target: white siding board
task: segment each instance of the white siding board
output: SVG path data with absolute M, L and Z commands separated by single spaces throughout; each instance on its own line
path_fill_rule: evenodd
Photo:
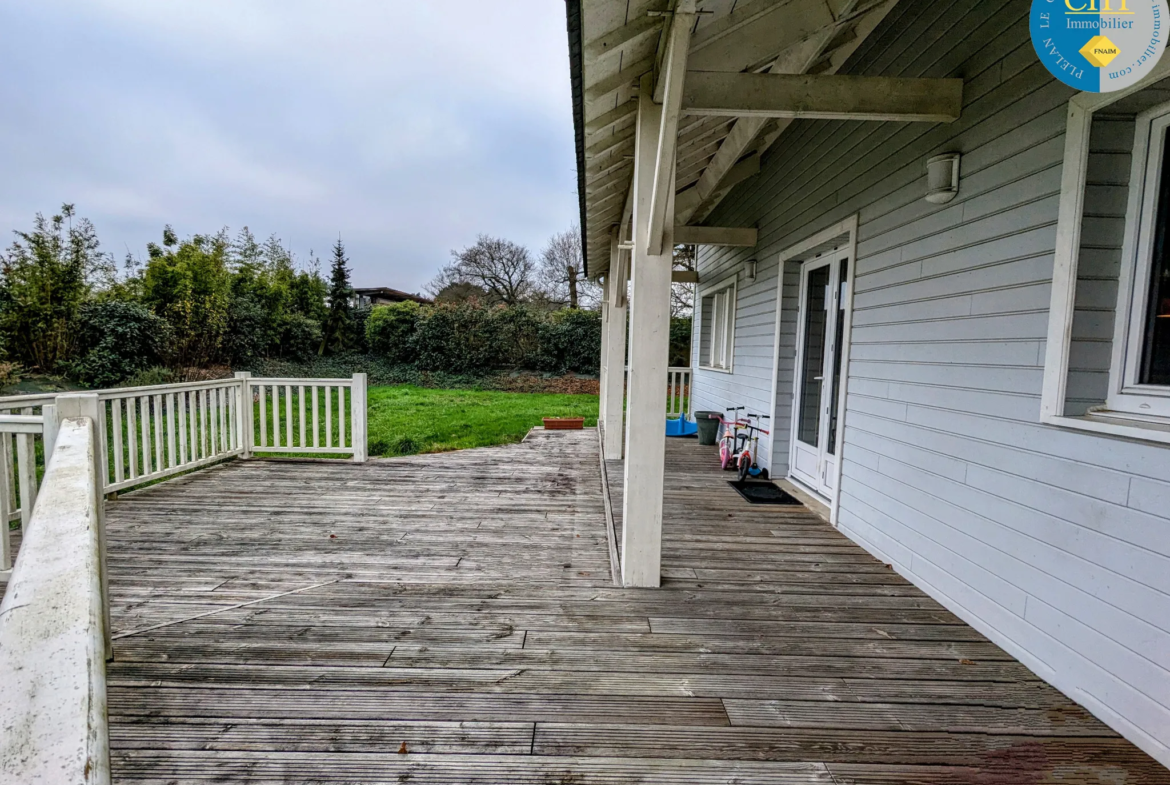
M 1135 477 L 1131 478 L 1129 493 L 1125 503 L 1131 508 L 1155 515 L 1165 515 L 1170 508 L 1170 484 Z
M 1011 586 L 1025 596 L 1041 599 L 1056 607 L 1094 621 L 1097 629 L 1106 629 L 1115 639 L 1127 641 L 1129 652 L 1146 658 L 1163 670 L 1170 666 L 1170 633 L 1153 622 L 1121 611 L 1110 599 L 1141 597 L 1148 602 L 1150 590 L 1132 583 L 1115 590 L 1111 582 L 1101 581 L 1095 586 L 1096 592 L 1068 583 L 1037 564 L 1048 566 L 1043 541 L 1027 536 L 990 518 L 971 513 L 963 506 L 950 504 L 932 493 L 936 484 L 929 480 L 928 473 L 882 456 L 877 472 L 860 467 L 848 475 L 853 482 L 850 493 L 865 496 L 861 488 L 873 489 L 876 476 L 897 476 L 896 494 L 882 494 L 884 501 L 871 496 L 868 503 L 877 504 L 902 525 L 916 528 L 921 535 L 955 550 L 976 561 L 995 575 L 995 582 L 975 581 L 972 585 L 988 596 L 997 587 Z M 934 546 L 913 545 L 903 536 L 899 541 L 912 546 L 915 554 L 939 564 Z M 1082 570 L 1090 569 L 1091 563 L 1063 551 L 1058 555 L 1064 564 Z M 942 523 L 931 513 L 922 512 L 939 505 L 947 507 L 949 514 Z M 1166 683 L 1154 689 L 1163 690 L 1170 688 L 1170 673 L 1166 673 Z M 1018 608 L 1008 608 L 1018 615 L 1024 615 L 1022 603 Z M 1164 595 L 1160 607 L 1167 608 Z
M 974 366 L 983 365 L 999 365 L 1038 366 L 1039 341 L 1022 341 L 974 342 L 942 343 L 924 342 L 854 344 L 851 349 L 851 359 L 855 361 L 899 361 L 904 359 L 908 352 L 923 362 L 959 364 Z
M 850 425 L 879 435 L 888 440 L 910 439 L 910 443 L 975 464 L 1018 474 L 1030 474 L 1037 481 L 1067 490 L 1080 491 L 1097 499 L 1116 504 L 1126 504 L 1131 497 L 1132 475 L 1106 469 L 1076 460 L 1056 456 L 1044 455 L 991 441 L 979 439 L 907 423 L 908 406 L 902 404 L 901 417 L 888 417 L 879 410 L 858 410 Z

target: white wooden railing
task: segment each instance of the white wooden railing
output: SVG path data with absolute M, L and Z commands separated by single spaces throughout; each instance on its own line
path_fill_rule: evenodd
M 53 403 L 54 396 L 21 396 L 14 398 L 0 399 L 0 418 L 6 422 L 0 429 L 0 531 L 0 573 L 12 568 L 8 524 L 19 520 L 22 527 L 27 527 L 34 504 L 38 492 L 37 444 L 42 441 L 42 428 L 40 421 L 43 407 Z M 26 419 L 24 426 L 19 428 L 14 425 L 21 417 Z
M 6 579 L 13 566 L 13 551 L 10 524 L 19 519 L 22 530 L 27 529 L 38 492 L 36 446 L 43 438 L 45 427 L 43 414 L 32 415 L 30 407 L 23 407 L 20 414 L 0 413 L 0 580 Z M 43 408 L 51 411 L 53 407 L 48 405 Z
M 54 405 L 44 405 L 41 416 L 21 415 L 0 417 L 0 434 L 24 436 L 36 425 L 45 438 L 46 473 L 34 508 L 28 496 L 21 501 L 32 511 L 0 610 L 0 782 L 108 785 L 110 777 L 105 674 L 105 663 L 111 651 L 104 574 L 104 543 L 96 429 L 98 406 L 96 395 L 68 395 Z
M 258 404 L 258 437 L 251 449 L 258 452 L 275 453 L 315 453 L 353 455 L 356 462 L 366 460 L 366 388 L 364 373 L 347 380 L 265 379 L 248 379 L 248 385 L 252 396 Z
M 667 419 L 691 416 L 693 409 L 691 402 L 691 385 L 693 377 L 692 369 L 688 367 L 668 367 L 667 372 L 667 400 L 666 415 Z M 628 380 L 629 367 L 625 366 L 625 372 Z
M 366 374 L 357 374 L 347 379 L 260 379 L 241 372 L 231 379 L 98 391 L 98 453 L 107 459 L 97 467 L 104 494 L 119 491 L 230 458 L 267 454 L 346 455 L 361 463 L 367 459 Z M 0 573 L 12 567 L 7 522 L 19 520 L 24 528 L 28 523 L 37 494 L 37 445 L 42 437 L 31 429 L 22 432 L 0 431 L 0 523 Z M 57 399 L 55 393 L 0 398 L 0 417 L 37 417 Z
M 104 490 L 111 493 L 244 453 L 244 437 L 240 413 L 243 385 L 239 379 L 215 381 L 112 390 L 99 393 L 101 423 L 98 428 L 110 460 L 104 471 Z
M 690 367 L 670 367 L 667 373 L 667 418 L 689 417 L 693 410 L 691 392 L 691 386 L 693 375 Z

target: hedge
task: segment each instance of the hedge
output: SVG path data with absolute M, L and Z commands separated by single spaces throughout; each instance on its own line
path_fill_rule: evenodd
M 599 367 L 601 324 L 600 314 L 594 311 L 566 310 L 551 313 L 524 306 L 487 306 L 472 302 L 448 303 L 426 306 L 408 302 L 374 308 L 367 321 L 366 334 L 369 353 L 392 364 L 412 365 L 422 370 L 458 375 L 475 375 L 504 370 L 531 370 L 547 372 L 597 374 Z

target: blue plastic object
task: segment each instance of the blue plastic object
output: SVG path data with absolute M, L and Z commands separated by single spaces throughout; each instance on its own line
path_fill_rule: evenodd
M 671 437 L 684 437 L 696 435 L 698 430 L 697 423 L 683 418 L 677 419 L 666 419 L 666 436 Z

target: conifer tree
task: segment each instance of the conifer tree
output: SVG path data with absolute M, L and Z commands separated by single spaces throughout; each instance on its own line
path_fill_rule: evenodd
M 328 312 L 324 325 L 322 342 L 319 354 L 340 354 L 352 349 L 354 345 L 354 321 L 351 304 L 353 290 L 350 284 L 350 272 L 343 242 L 339 237 L 333 249 L 330 278 Z

